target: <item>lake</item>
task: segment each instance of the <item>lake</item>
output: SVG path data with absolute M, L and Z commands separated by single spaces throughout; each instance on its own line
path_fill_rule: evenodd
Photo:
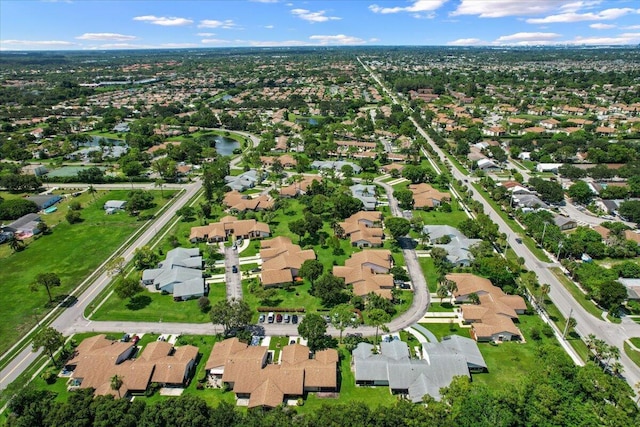
M 118 145 L 125 145 L 125 141 L 123 140 L 109 138 L 96 135 L 91 135 L 92 138 L 93 139 L 86 144 L 84 145 L 89 146 L 99 146 L 99 140 L 103 140 L 107 142 L 107 144 Z
M 219 135 L 214 137 L 215 145 L 216 150 L 218 154 L 225 156 L 230 156 L 233 154 L 233 150 L 240 148 L 240 143 L 236 140 Z

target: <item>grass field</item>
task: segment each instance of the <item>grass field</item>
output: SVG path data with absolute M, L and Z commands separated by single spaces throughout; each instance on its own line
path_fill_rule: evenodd
M 30 241 L 24 250 L 13 255 L 5 244 L 0 255 L 0 269 L 3 273 L 2 282 L 3 291 L 0 295 L 0 304 L 4 320 L 0 326 L 0 353 L 4 352 L 16 341 L 35 325 L 36 321 L 51 309 L 46 292 L 43 288 L 35 292 L 29 292 L 29 286 L 40 272 L 56 272 L 61 280 L 61 286 L 52 289 L 52 293 L 56 301 L 60 301 L 75 288 L 122 244 L 127 238 L 145 223 L 123 212 L 112 215 L 105 215 L 103 206 L 106 201 L 112 199 L 126 199 L 128 190 L 120 190 L 97 195 L 95 202 L 89 194 L 72 199 L 81 202 L 83 208 L 80 212 L 84 222 L 72 225 L 61 219 L 67 210 L 68 201 L 61 203 L 56 214 L 43 216 L 48 225 L 53 227 L 53 231 L 49 234 Z M 156 207 L 145 214 L 157 211 L 164 203 L 159 192 L 154 192 Z
M 624 345 L 624 351 L 631 360 L 639 367 L 640 367 L 640 352 L 637 351 L 633 349 L 632 348 L 629 344 L 625 342 Z
M 424 275 L 427 282 L 428 288 L 430 292 L 436 292 L 437 290 L 438 282 L 437 284 L 438 275 L 435 268 L 433 260 L 431 257 L 419 257 L 418 260 L 421 267 Z
M 586 296 L 572 281 L 568 279 L 560 269 L 556 267 L 550 269 L 556 277 L 566 289 L 570 292 L 572 296 L 586 311 L 592 315 L 597 318 L 601 318 L 603 310 L 597 307 L 592 301 L 588 300 Z

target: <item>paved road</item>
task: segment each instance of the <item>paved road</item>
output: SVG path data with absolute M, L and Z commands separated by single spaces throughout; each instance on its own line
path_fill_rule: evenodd
M 232 247 L 225 247 L 224 251 L 225 253 L 225 277 L 227 300 L 235 299 L 237 300 L 242 299 L 243 295 L 242 287 L 241 283 L 242 279 L 241 275 L 238 250 Z M 235 274 L 233 271 L 234 265 L 236 269 Z
M 623 319 L 622 324 L 613 324 L 594 317 L 583 309 L 549 269 L 549 264 L 539 261 L 525 245 L 519 244 L 515 240 L 517 236 L 492 207 L 473 186 L 469 185 L 473 198 L 483 204 L 484 211 L 499 227 L 500 231 L 508 236 L 508 242 L 518 256 L 524 258 L 526 268 L 536 273 L 540 283 L 550 283 L 551 290 L 549 296 L 564 317 L 568 317 L 570 312 L 577 322 L 576 330 L 581 336 L 585 337 L 592 334 L 608 343 L 617 347 L 621 350 L 621 362 L 624 368 L 624 378 L 632 388 L 640 381 L 640 368 L 627 357 L 623 350 L 623 344 L 626 339 L 633 337 L 640 337 L 640 325 L 629 319 Z M 458 170 L 448 159 L 443 152 L 420 126 L 414 121 L 417 130 L 428 142 L 442 162 L 449 165 L 454 178 L 458 180 L 470 179 Z M 364 67 L 392 99 L 394 103 L 398 102 L 396 98 L 370 69 L 361 62 Z
M 80 295 L 74 305 L 65 309 L 59 317 L 52 322 L 51 326 L 60 331 L 65 335 L 69 334 L 75 324 L 87 322 L 84 318 L 84 311 L 98 294 L 109 284 L 110 278 L 106 272 L 98 276 L 87 290 Z M 127 263 L 131 260 L 135 249 L 145 245 L 156 235 L 157 231 L 163 227 L 171 220 L 175 218 L 176 211 L 181 207 L 199 191 L 202 185 L 199 181 L 183 187 L 185 191 L 178 198 L 155 222 L 126 249 L 122 255 Z M 40 352 L 33 353 L 29 345 L 0 372 L 0 389 L 3 389 L 11 382 L 39 356 Z

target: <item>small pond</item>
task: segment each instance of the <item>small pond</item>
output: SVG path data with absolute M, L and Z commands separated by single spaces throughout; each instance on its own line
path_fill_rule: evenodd
M 218 135 L 213 138 L 215 142 L 215 147 L 218 154 L 225 156 L 230 156 L 233 154 L 233 150 L 240 148 L 240 143 L 236 140 L 219 135 Z

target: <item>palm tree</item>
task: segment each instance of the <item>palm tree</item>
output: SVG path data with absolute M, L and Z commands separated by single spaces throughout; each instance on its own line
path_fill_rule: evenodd
M 120 388 L 122 387 L 123 383 L 123 377 L 119 375 L 115 374 L 117 375 L 112 376 L 110 380 L 110 384 L 111 390 L 118 391 L 118 397 L 121 398 Z
M 163 189 L 163 185 L 164 187 L 165 181 L 162 179 L 158 179 L 154 182 L 154 186 L 157 187 L 159 187 L 161 192 L 161 197 L 164 198 Z
M 377 346 L 378 334 L 380 328 L 384 331 L 389 331 L 385 324 L 391 319 L 388 313 L 381 309 L 371 309 L 367 314 L 367 323 L 371 326 L 376 326 L 376 331 L 374 343 L 374 347 L 376 344 Z
M 546 298 L 550 291 L 550 285 L 548 284 L 542 284 L 540 287 L 540 297 L 539 304 L 543 307 L 544 307 Z
M 87 192 L 92 195 L 93 200 L 95 201 L 97 191 L 96 188 L 92 185 L 91 185 L 87 188 Z
M 450 293 L 451 297 L 451 304 L 453 304 L 455 293 L 458 289 L 457 283 L 455 281 L 446 279 L 445 285 Z
M 468 299 L 472 304 L 476 304 L 476 305 L 480 303 L 480 301 L 479 297 L 477 293 L 473 292 L 474 293 L 469 294 Z
M 13 253 L 17 252 L 23 249 L 24 247 L 24 243 L 19 239 L 18 239 L 12 232 L 8 238 L 8 244 L 11 249 L 12 249 Z
M 442 300 L 449 295 L 449 292 L 445 284 L 441 284 L 437 289 L 437 296 L 441 299 L 441 303 L 442 305 Z

